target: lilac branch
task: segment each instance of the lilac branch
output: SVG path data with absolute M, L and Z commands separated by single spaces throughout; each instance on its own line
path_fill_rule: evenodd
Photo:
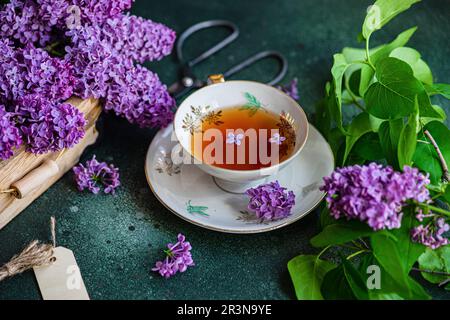
M 443 170 L 443 174 L 442 178 L 447 182 L 449 182 L 450 180 L 450 175 L 448 167 L 444 157 L 439 147 L 431 134 L 428 130 L 425 130 L 424 133 L 428 138 L 433 146 L 437 153 Z

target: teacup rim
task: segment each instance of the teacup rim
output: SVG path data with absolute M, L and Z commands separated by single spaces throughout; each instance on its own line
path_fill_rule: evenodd
M 186 149 L 181 142 L 175 126 L 176 120 L 179 113 L 180 107 L 175 111 L 174 118 L 172 125 L 173 127 L 173 131 L 178 142 L 183 150 L 196 160 L 200 161 L 199 165 L 204 165 L 209 167 L 217 171 L 227 173 L 254 173 L 267 171 L 276 169 L 281 165 L 286 165 L 293 159 L 300 154 L 306 143 L 308 139 L 309 135 L 309 122 L 306 114 L 304 110 L 299 103 L 290 96 L 281 90 L 275 87 L 268 84 L 250 80 L 225 80 L 227 81 L 211 84 L 203 87 L 199 89 L 187 97 L 189 97 L 209 88 L 216 86 L 224 85 L 231 82 L 242 82 L 253 83 L 264 86 L 271 89 L 275 90 L 279 92 L 285 96 L 295 104 L 300 110 L 305 122 L 306 126 L 306 132 L 305 137 L 297 151 L 292 154 L 286 159 L 276 164 L 271 166 L 258 169 L 244 170 L 240 170 L 230 169 L 219 167 L 209 164 L 203 162 L 195 157 L 190 150 Z M 180 106 L 184 103 L 187 98 L 186 97 L 180 105 Z

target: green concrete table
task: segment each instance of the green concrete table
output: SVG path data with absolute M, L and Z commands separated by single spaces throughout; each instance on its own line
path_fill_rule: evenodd
M 136 128 L 123 120 L 108 115 L 103 117 L 100 140 L 83 155 L 83 161 L 96 154 L 99 159 L 114 162 L 121 170 L 122 186 L 116 196 L 80 193 L 76 190 L 71 173 L 66 174 L 63 178 L 0 232 L 0 263 L 5 262 L 32 239 L 49 240 L 48 222 L 51 215 L 57 216 L 57 243 L 73 250 L 92 299 L 289 299 L 295 297 L 286 266 L 287 261 L 296 255 L 315 252 L 308 240 L 318 232 L 316 211 L 302 220 L 280 230 L 256 235 L 237 235 L 223 234 L 199 228 L 180 219 L 165 209 L 151 193 L 144 176 L 144 160 L 147 148 L 155 132 Z M 321 97 L 325 81 L 329 79 L 332 55 L 346 45 L 357 46 L 356 37 L 370 1 L 314 0 L 248 0 L 244 1 L 194 0 L 149 1 L 137 0 L 133 13 L 165 23 L 179 32 L 199 21 L 222 18 L 235 21 L 240 27 L 241 37 L 228 48 L 197 68 L 200 76 L 220 72 L 249 55 L 261 50 L 274 49 L 283 52 L 289 60 L 290 68 L 285 81 L 295 76 L 299 78 L 300 103 L 311 116 L 314 103 Z M 448 31 L 449 27 L 450 2 L 427 0 L 403 14 L 374 36 L 373 43 L 389 40 L 408 27 L 418 25 L 419 29 L 410 44 L 419 50 L 434 72 L 437 82 L 450 82 L 450 51 Z M 162 248 L 168 241 L 173 241 L 180 231 L 192 242 L 196 267 L 167 281 L 150 271 L 155 261 L 162 257 Z M 40 299 L 40 294 L 32 271 L 0 283 L 0 299 Z M 159 73 L 162 80 L 169 84 L 175 80 L 177 68 L 172 57 L 148 66 Z M 262 63 L 239 76 L 246 79 L 269 80 L 277 66 Z M 205 31 L 189 44 L 186 52 L 194 54 L 214 41 L 214 32 Z M 433 286 L 430 290 L 435 298 L 450 298 L 448 293 Z

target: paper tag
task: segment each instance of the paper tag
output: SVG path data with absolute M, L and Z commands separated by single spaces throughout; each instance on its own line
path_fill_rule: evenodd
M 54 258 L 57 258 L 51 265 L 42 267 L 33 268 L 42 296 L 44 300 L 89 300 L 89 297 L 73 252 L 67 248 L 61 247 L 54 248 Z

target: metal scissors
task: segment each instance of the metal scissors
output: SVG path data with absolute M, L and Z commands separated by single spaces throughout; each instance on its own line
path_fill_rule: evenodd
M 176 56 L 178 61 L 181 65 L 180 72 L 180 80 L 171 85 L 168 90 L 171 95 L 175 98 L 179 98 L 194 89 L 200 88 L 206 85 L 208 81 L 200 79 L 193 74 L 192 68 L 205 60 L 227 46 L 238 38 L 239 34 L 239 29 L 234 23 L 224 20 L 211 20 L 198 23 L 190 27 L 181 34 L 176 45 Z M 232 33 L 212 47 L 205 51 L 197 57 L 186 62 L 183 55 L 183 47 L 186 40 L 196 32 L 213 27 L 227 27 Z M 273 58 L 279 63 L 279 71 L 272 80 L 266 84 L 273 85 L 279 82 L 286 74 L 288 66 L 287 60 L 283 55 L 276 51 L 263 51 L 251 56 L 222 73 L 225 78 L 229 77 L 250 66 L 260 60 L 267 58 Z M 214 73 L 218 73 L 216 69 Z

